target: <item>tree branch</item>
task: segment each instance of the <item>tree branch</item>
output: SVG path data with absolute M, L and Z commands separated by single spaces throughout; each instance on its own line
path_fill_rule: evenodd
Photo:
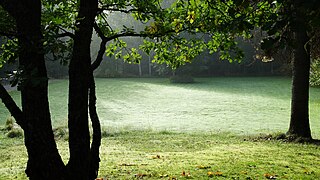
M 106 50 L 106 45 L 107 41 L 102 40 L 100 44 L 100 48 L 98 52 L 98 54 L 95 61 L 92 63 L 91 67 L 93 71 L 97 69 L 101 63 L 103 59 L 103 56 Z
M 97 69 L 101 63 L 103 59 L 103 56 L 106 50 L 106 43 L 107 43 L 105 35 L 103 33 L 99 27 L 95 22 L 94 24 L 94 28 L 97 33 L 102 40 L 100 44 L 100 48 L 98 52 L 98 54 L 95 61 L 93 62 L 91 66 L 92 70 L 93 71 Z
M 100 11 L 98 12 L 107 11 L 119 12 L 128 14 L 129 13 L 135 12 L 150 13 L 154 13 L 150 11 L 143 11 L 143 9 L 131 9 L 125 10 L 125 9 L 109 8 L 103 8 L 103 7 L 99 9 Z
M 2 84 L 0 84 L 0 98 L 13 117 L 14 117 L 18 125 L 20 125 L 22 129 L 25 129 L 25 121 L 23 119 L 23 113 L 19 107 L 16 104 L 12 98 L 6 90 Z
M 125 32 L 124 33 L 116 34 L 115 34 L 109 37 L 106 37 L 101 30 L 97 24 L 95 22 L 94 27 L 94 28 L 98 35 L 101 39 L 100 48 L 98 52 L 98 54 L 95 61 L 92 63 L 91 67 L 93 71 L 98 68 L 101 63 L 103 59 L 103 56 L 106 50 L 106 43 L 114 39 L 116 39 L 120 37 L 124 37 L 128 36 L 135 37 L 148 37 L 152 36 L 146 33 Z M 153 37 L 163 36 L 162 32 L 160 35 L 160 33 L 158 34 L 154 34 Z M 173 30 L 172 32 L 174 32 Z

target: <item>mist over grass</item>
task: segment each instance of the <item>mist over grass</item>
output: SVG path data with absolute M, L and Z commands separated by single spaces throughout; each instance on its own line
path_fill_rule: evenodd
M 97 105 L 101 123 L 104 128 L 111 128 L 119 131 L 123 129 L 142 130 L 154 130 L 159 131 L 164 130 L 180 132 L 230 132 L 242 134 L 251 134 L 281 132 L 285 132 L 288 128 L 290 117 L 291 87 L 291 82 L 290 78 L 277 77 L 218 77 L 216 78 L 199 78 L 195 79 L 196 83 L 190 84 L 171 84 L 168 79 L 162 78 L 156 78 L 100 79 L 96 79 L 97 93 L 98 100 Z M 67 126 L 67 102 L 68 84 L 67 80 L 52 80 L 49 86 L 49 93 L 51 112 L 54 127 L 63 126 Z M 320 137 L 320 124 L 318 123 L 320 118 L 320 89 L 316 88 L 310 88 L 310 121 L 314 139 Z M 2 103 L 0 109 L 0 125 L 4 124 L 5 120 L 9 115 Z M 19 101 L 19 92 L 11 92 L 14 98 Z

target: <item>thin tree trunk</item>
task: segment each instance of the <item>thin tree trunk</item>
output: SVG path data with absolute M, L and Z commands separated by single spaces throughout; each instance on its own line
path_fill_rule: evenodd
M 151 56 L 149 55 L 148 61 L 149 73 L 150 78 L 152 75 L 152 67 Z
M 89 179 L 93 179 L 97 178 L 99 167 L 100 158 L 99 155 L 99 150 L 101 143 L 101 130 L 99 118 L 96 109 L 96 100 L 95 81 L 93 75 L 93 70 L 90 77 L 89 89 L 90 87 L 89 96 L 89 112 L 93 130 L 92 140 L 90 152 L 90 164 L 89 175 Z
M 142 77 L 142 71 L 141 62 L 139 62 L 138 67 L 139 73 L 139 77 Z

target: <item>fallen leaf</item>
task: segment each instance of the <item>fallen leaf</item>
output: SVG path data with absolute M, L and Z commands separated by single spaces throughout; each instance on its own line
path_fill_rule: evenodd
M 142 178 L 148 176 L 147 174 L 140 173 L 133 175 L 137 178 Z
M 196 167 L 199 169 L 208 169 L 212 167 L 210 166 L 206 166 L 200 165 Z
M 161 159 L 161 156 L 159 155 L 155 155 L 157 156 L 152 156 L 152 159 Z
M 132 164 L 123 163 L 123 164 L 118 165 L 120 166 L 138 166 L 136 164 Z
M 314 172 L 307 169 L 303 169 L 305 170 L 303 172 L 308 175 L 315 173 Z
M 265 175 L 264 173 L 264 177 L 268 179 L 277 179 L 277 176 L 273 174 L 266 173 Z
M 191 177 L 191 176 L 190 172 L 187 172 L 187 173 L 184 171 L 182 171 L 181 176 L 188 178 Z
M 170 175 L 167 174 L 163 174 L 165 175 L 159 175 L 160 178 L 168 177 Z
M 186 175 L 185 171 L 182 171 L 181 176 L 185 176 Z
M 94 180 L 103 180 L 103 178 L 97 178 Z
M 223 173 L 219 171 L 215 172 L 212 172 L 210 171 L 206 174 L 210 177 L 217 176 L 222 176 L 223 174 Z

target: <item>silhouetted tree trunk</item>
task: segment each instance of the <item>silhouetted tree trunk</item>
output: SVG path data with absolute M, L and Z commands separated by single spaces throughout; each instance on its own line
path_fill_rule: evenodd
M 69 118 L 68 122 L 69 132 L 69 137 L 70 159 L 67 166 L 69 171 L 72 175 L 73 179 L 82 180 L 88 180 L 90 172 L 90 137 L 88 123 L 88 95 L 90 78 L 92 73 L 91 66 L 90 47 L 94 23 L 95 17 L 97 12 L 98 4 L 98 0 L 80 0 L 80 7 L 78 17 L 77 29 L 75 33 L 73 52 L 69 67 Z
M 18 1 L 12 0 L 5 1 L 0 1 L 2 7 L 10 13 L 16 19 L 19 48 L 19 67 L 22 71 L 22 80 L 20 85 L 21 91 L 22 109 L 21 113 L 17 113 L 18 110 L 12 100 L 10 105 L 15 112 L 12 111 L 8 108 L 13 116 L 18 120 L 24 131 L 25 139 L 25 144 L 28 154 L 28 160 L 26 172 L 27 176 L 31 179 L 63 179 L 66 174 L 64 165 L 57 149 L 53 134 L 50 115 L 48 97 L 48 82 L 42 46 L 41 17 L 41 1 L 39 0 Z
M 310 55 L 309 51 L 310 49 L 308 44 L 309 38 L 307 32 L 304 16 L 302 12 L 300 12 L 298 3 L 294 3 L 295 9 L 296 10 L 295 19 L 293 27 L 294 39 L 294 55 L 293 59 L 292 80 L 292 94 L 291 111 L 291 115 L 290 126 L 287 134 L 291 136 L 304 138 L 311 139 L 311 132 L 309 122 L 309 107 L 308 103 L 309 97 L 309 84 L 310 62 Z
M 89 112 L 93 130 L 92 141 L 90 151 L 90 164 L 89 175 L 89 179 L 94 179 L 97 177 L 99 168 L 100 159 L 99 154 L 99 150 L 101 143 L 101 129 L 100 122 L 96 109 L 96 99 L 95 82 L 92 70 L 89 82 Z

